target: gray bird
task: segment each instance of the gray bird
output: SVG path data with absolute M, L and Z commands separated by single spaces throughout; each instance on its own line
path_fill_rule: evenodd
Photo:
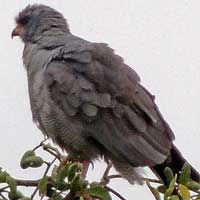
M 50 138 L 63 149 L 66 150 L 71 158 L 75 158 L 86 165 L 90 162 L 102 157 L 112 162 L 118 172 L 131 183 L 138 181 L 140 182 L 140 175 L 136 167 L 143 167 L 147 166 L 151 168 L 153 172 L 166 182 L 163 171 L 166 166 L 171 167 L 175 173 L 179 172 L 183 165 L 186 161 L 181 154 L 173 144 L 174 136 L 172 131 L 167 123 L 163 118 L 154 101 L 154 96 L 146 89 L 141 85 L 139 76 L 133 69 L 126 65 L 121 57 L 115 54 L 113 50 L 107 44 L 90 42 L 73 35 L 70 31 L 66 20 L 61 13 L 47 6 L 34 4 L 28 6 L 18 14 L 15 20 L 17 25 L 12 33 L 12 37 L 19 36 L 25 44 L 23 54 L 23 62 L 27 72 L 29 92 L 33 121 L 37 123 L 42 132 Z M 192 167 L 192 178 L 199 182 L 200 176 L 196 170 Z

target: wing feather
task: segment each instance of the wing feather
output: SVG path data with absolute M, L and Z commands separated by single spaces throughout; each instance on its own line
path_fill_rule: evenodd
M 94 47 L 84 50 L 84 47 L 81 52 L 63 50 L 63 56 L 58 58 L 54 58 L 47 68 L 46 71 L 47 82 L 51 96 L 55 102 L 59 102 L 68 117 L 79 115 L 83 123 L 84 129 L 83 137 L 91 138 L 103 148 L 99 150 L 106 152 L 108 156 L 121 160 L 126 160 L 133 166 L 151 166 L 163 162 L 166 158 L 171 148 L 173 137 L 172 131 L 162 117 L 154 102 L 153 96 L 144 88 L 140 84 L 140 79 L 136 72 L 126 65 L 120 57 L 114 54 L 112 49 L 108 48 L 105 44 L 96 44 L 92 46 Z

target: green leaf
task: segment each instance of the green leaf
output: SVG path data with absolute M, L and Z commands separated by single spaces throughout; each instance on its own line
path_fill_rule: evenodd
M 69 187 L 69 186 L 65 181 L 66 178 L 68 174 L 69 165 L 64 165 L 66 166 L 63 166 L 59 169 L 58 170 L 57 175 L 55 170 L 54 174 L 53 183 L 55 187 L 56 188 L 63 191 L 68 189 Z
M 25 159 L 32 156 L 35 156 L 35 152 L 33 150 L 29 150 L 27 151 L 26 151 L 22 157 L 21 162 L 20 160 L 20 165 L 23 170 L 25 168 L 23 166 L 25 165 L 23 164 Z
M 200 200 L 200 195 L 198 195 L 196 199 L 196 200 Z
M 151 186 L 149 182 L 147 182 L 147 185 L 150 190 L 155 198 L 157 200 L 161 200 L 160 194 L 158 190 L 155 188 Z
M 39 190 L 39 194 L 42 195 L 46 195 L 47 193 L 48 178 L 46 175 L 45 177 L 43 177 L 40 181 L 38 185 Z
M 170 200 L 181 200 L 178 198 L 180 197 L 176 195 L 172 195 L 169 199 Z
M 30 200 L 32 199 L 28 197 L 24 197 L 19 199 L 17 200 Z
M 0 183 L 5 183 L 6 181 L 6 177 L 10 175 L 8 173 L 4 171 L 0 171 Z
M 79 192 L 77 191 L 82 191 L 87 188 L 88 184 L 89 184 L 88 181 L 85 180 L 81 178 L 80 174 L 77 174 L 72 180 L 70 186 L 70 191 L 74 193 Z
M 13 200 L 16 195 L 17 189 L 17 184 L 15 180 L 10 176 L 7 176 L 6 178 L 6 182 L 8 185 L 10 189 L 10 195 L 9 193 L 10 199 L 12 199 Z
M 100 186 L 94 186 L 96 187 L 92 187 L 85 190 L 85 193 L 94 198 L 98 198 L 102 200 L 112 200 L 110 195 L 106 189 Z
M 17 190 L 15 194 L 12 196 L 12 200 L 18 200 L 24 198 L 24 196 L 21 192 Z
M 81 187 L 82 189 L 86 189 L 89 184 L 90 183 L 86 180 L 81 178 L 80 181 Z
M 164 194 L 165 193 L 167 189 L 165 185 L 161 185 L 157 187 L 157 189 L 159 192 Z
M 177 179 L 177 175 L 175 175 L 173 179 L 171 181 L 168 188 L 165 193 L 164 195 L 164 199 L 167 200 L 169 196 L 171 196 L 175 188 L 176 181 Z
M 27 151 L 26 151 L 22 157 L 22 159 L 24 159 L 31 156 L 35 156 L 35 152 L 33 150 L 29 150 Z
M 192 181 L 188 181 L 185 185 L 187 188 L 191 190 L 196 192 L 200 190 L 200 184 L 198 182 L 191 180 Z
M 174 177 L 173 170 L 172 172 L 171 168 L 167 167 L 164 169 L 164 172 L 167 182 L 168 187 Z
M 183 199 L 184 200 L 190 200 L 190 193 L 187 187 L 181 184 L 179 184 L 179 190 L 181 195 Z
M 82 165 L 80 163 L 76 162 L 71 164 L 70 164 L 68 172 L 68 181 L 71 182 L 73 178 L 74 178 L 77 173 L 81 173 L 80 172 L 82 168 Z
M 93 181 L 95 182 L 91 182 L 90 184 L 90 188 L 91 187 L 99 186 L 99 182 Z
M 55 180 L 56 182 L 60 182 L 60 183 L 64 181 L 68 174 L 68 171 L 69 167 L 67 164 L 66 166 L 62 166 L 58 171 L 57 175 L 55 176 Z
M 26 158 L 21 160 L 20 164 L 23 169 L 25 169 L 29 167 L 36 168 L 40 167 L 42 166 L 44 162 L 42 158 L 38 156 L 28 156 L 30 157 L 26 157 Z
M 76 193 L 76 192 L 81 190 L 80 176 L 78 175 L 76 175 L 72 180 L 70 186 L 70 190 L 72 193 Z
M 50 199 L 51 200 L 63 200 L 64 199 L 61 194 L 54 192 Z
M 185 184 L 192 179 L 190 177 L 191 173 L 191 169 L 189 164 L 187 163 L 184 164 L 179 177 L 179 183 L 183 184 L 181 185 L 187 185 Z
M 68 183 L 64 182 L 62 183 L 57 183 L 55 186 L 56 189 L 61 191 L 65 191 L 69 189 L 70 185 Z
M 56 179 L 59 169 L 60 168 L 56 165 L 54 165 L 54 166 L 51 173 L 51 177 L 54 181 Z

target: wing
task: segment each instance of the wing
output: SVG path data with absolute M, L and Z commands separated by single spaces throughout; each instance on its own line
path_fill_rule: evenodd
M 67 48 L 63 49 L 62 54 L 54 58 L 49 64 L 46 70 L 45 82 L 48 85 L 49 91 L 54 101 L 58 103 L 68 117 L 76 117 L 82 122 L 84 129 L 83 137 L 87 139 L 89 144 L 94 145 L 104 154 L 110 158 L 120 160 L 124 160 L 128 162 L 133 166 L 151 166 L 163 162 L 169 153 L 174 135 L 164 120 L 154 102 L 154 97 L 139 83 L 140 79 L 135 71 L 123 63 L 123 60 L 118 56 L 114 54 L 112 49 L 103 44 L 93 43 L 93 46 L 89 48 L 81 48 L 73 50 Z

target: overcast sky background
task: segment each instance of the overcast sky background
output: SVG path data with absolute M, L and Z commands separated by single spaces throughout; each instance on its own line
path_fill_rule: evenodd
M 152 93 L 156 95 L 156 101 L 162 113 L 174 131 L 176 136 L 176 144 L 188 160 L 200 171 L 200 125 L 200 105 L 200 25 L 199 21 L 200 17 L 200 0 L 170 0 L 166 1 L 154 0 L 63 0 L 56 1 L 54 0 L 42 0 L 38 1 L 34 0 L 0 0 L 0 22 L 1 26 L 0 49 L 0 136 L 0 166 L 6 169 L 13 175 L 19 178 L 22 177 L 29 178 L 29 175 L 37 177 L 37 170 L 22 170 L 19 166 L 19 161 L 24 151 L 33 147 L 41 141 L 42 135 L 32 122 L 27 91 L 26 74 L 21 60 L 23 45 L 19 39 L 11 40 L 11 32 L 14 27 L 14 16 L 28 4 L 37 3 L 41 3 L 49 5 L 61 11 L 68 20 L 73 33 L 91 41 L 102 42 L 108 43 L 115 49 L 117 53 L 124 57 L 126 63 L 133 67 L 139 74 L 143 83 Z M 151 193 L 144 187 L 136 186 L 131 186 L 125 181 L 116 181 L 113 185 L 115 189 L 119 191 L 128 199 L 135 197 L 138 199 L 151 199 Z M 104 169 L 102 164 L 98 164 L 97 170 L 90 173 L 90 178 L 97 181 L 97 175 Z

